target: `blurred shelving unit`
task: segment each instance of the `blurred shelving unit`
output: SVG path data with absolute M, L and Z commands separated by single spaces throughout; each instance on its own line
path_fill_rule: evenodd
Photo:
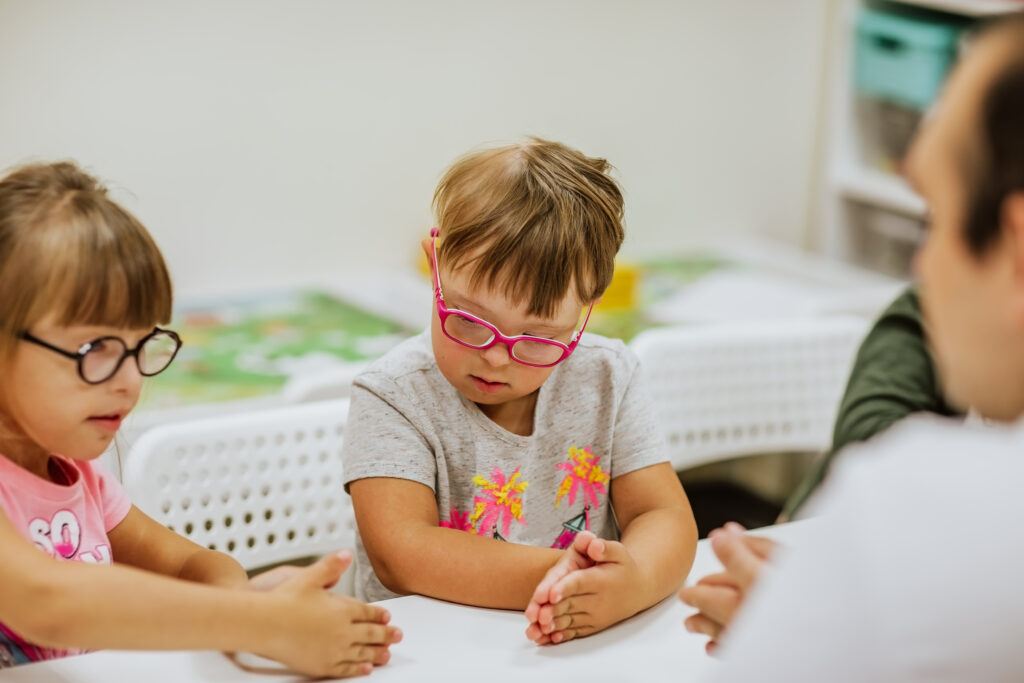
M 901 0 L 899 4 L 914 6 L 951 13 L 966 17 L 983 17 L 1009 13 L 1020 10 L 1021 2 L 1014 0 Z
M 819 215 L 821 228 L 819 246 L 826 255 L 902 278 L 909 277 L 912 254 L 924 236 L 925 203 L 899 174 L 899 160 L 893 158 L 889 164 L 878 164 L 871 152 L 878 147 L 883 123 L 904 142 L 918 122 L 904 108 L 892 107 L 888 118 L 865 105 L 865 98 L 858 95 L 854 74 L 857 45 L 858 18 L 866 11 L 909 13 L 926 21 L 962 23 L 967 32 L 977 22 L 1024 9 L 1022 0 L 843 0 L 839 4 L 829 69 L 825 151 L 826 157 Z

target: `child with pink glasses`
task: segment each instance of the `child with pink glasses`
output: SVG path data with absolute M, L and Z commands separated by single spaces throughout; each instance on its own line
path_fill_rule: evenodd
M 539 644 L 558 643 L 600 631 L 670 596 L 683 581 L 693 560 L 697 535 L 688 501 L 665 454 L 640 377 L 637 360 L 622 342 L 582 333 L 590 313 L 611 280 L 615 256 L 623 240 L 621 192 L 603 159 L 590 158 L 559 143 L 535 140 L 474 152 L 457 161 L 441 180 L 434 197 L 437 225 L 422 245 L 432 266 L 435 298 L 431 329 L 397 347 L 356 378 L 343 455 L 346 483 L 353 499 L 358 525 L 356 584 L 362 598 L 376 600 L 415 593 L 478 606 L 526 610 L 528 638 Z

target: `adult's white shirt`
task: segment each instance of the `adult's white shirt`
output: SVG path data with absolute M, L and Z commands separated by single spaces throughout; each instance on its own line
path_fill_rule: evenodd
M 894 428 L 880 438 L 844 452 L 811 508 L 820 521 L 804 544 L 783 550 L 759 581 L 723 643 L 718 681 L 1024 681 L 1024 425 L 998 427 L 916 418 Z

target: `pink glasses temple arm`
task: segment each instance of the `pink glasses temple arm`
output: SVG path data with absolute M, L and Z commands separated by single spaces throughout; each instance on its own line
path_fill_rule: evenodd
M 570 348 L 574 348 L 579 342 L 583 332 L 585 330 L 595 304 L 592 302 L 589 307 L 583 324 L 578 331 L 574 332 L 573 336 L 569 343 Z

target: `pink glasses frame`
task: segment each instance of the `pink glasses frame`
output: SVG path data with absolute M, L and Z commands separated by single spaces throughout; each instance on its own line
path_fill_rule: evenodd
M 533 367 L 552 367 L 562 362 L 571 355 L 577 346 L 589 320 L 595 302 L 591 302 L 582 326 L 574 332 L 567 345 L 554 340 L 526 335 L 508 337 L 504 335 L 492 324 L 485 320 L 459 309 L 449 309 L 444 302 L 437 262 L 436 240 L 439 230 L 435 227 L 430 231 L 431 241 L 435 300 L 442 331 L 447 338 L 465 347 L 480 350 L 486 350 L 499 343 L 503 343 L 509 348 L 509 357 L 517 363 Z M 452 315 L 457 315 L 472 321 L 485 327 L 491 331 L 493 336 L 490 342 L 482 346 L 471 345 L 450 335 L 445 328 L 445 320 Z M 515 357 L 512 346 L 519 341 L 531 341 L 557 347 L 562 351 L 561 358 L 551 363 L 540 364 L 524 361 Z

